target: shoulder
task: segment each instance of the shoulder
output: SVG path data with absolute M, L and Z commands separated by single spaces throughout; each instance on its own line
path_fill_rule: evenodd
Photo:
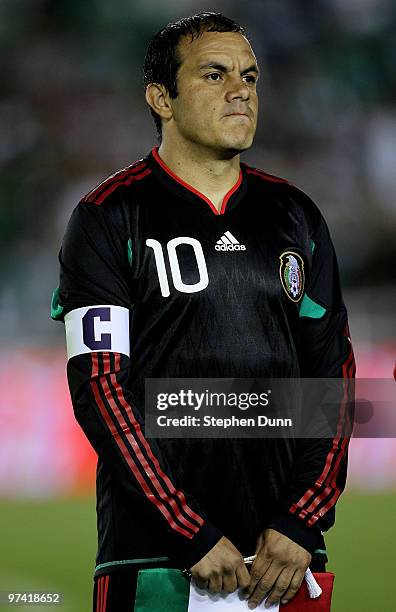
M 142 158 L 134 162 L 128 166 L 119 170 L 107 177 L 80 199 L 80 204 L 93 204 L 97 206 L 103 206 L 103 204 L 112 202 L 117 199 L 117 195 L 125 188 L 130 187 L 143 180 L 151 174 L 151 170 L 148 165 L 146 159 Z
M 88 233 L 94 240 L 104 235 L 110 238 L 112 234 L 122 236 L 129 231 L 130 223 L 130 204 L 134 202 L 134 185 L 142 183 L 151 173 L 145 157 L 115 172 L 103 180 L 81 198 L 73 210 L 66 231 L 65 238 L 71 236 L 81 238 Z M 127 189 L 128 195 L 124 197 Z
M 268 173 L 258 168 L 245 163 L 241 162 L 241 165 L 244 169 L 246 173 L 250 178 L 258 183 L 264 183 L 265 185 L 272 184 L 277 184 L 285 186 L 290 185 L 289 180 Z
M 313 200 L 299 187 L 292 183 L 287 179 L 265 172 L 265 171 L 245 163 L 241 163 L 249 180 L 256 190 L 260 188 L 278 199 L 286 206 L 292 208 L 296 211 L 298 209 L 309 219 L 314 227 L 318 224 L 322 216 L 320 210 Z

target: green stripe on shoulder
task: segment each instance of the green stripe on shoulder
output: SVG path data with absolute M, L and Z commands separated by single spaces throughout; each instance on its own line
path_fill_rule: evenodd
M 304 294 L 303 298 L 300 303 L 299 314 L 300 318 L 303 317 L 307 317 L 311 318 L 318 319 L 322 318 L 326 313 L 326 309 L 319 305 L 306 294 Z
M 58 287 L 53 291 L 52 295 L 51 304 L 51 313 L 50 315 L 53 320 L 57 320 L 61 319 L 64 308 L 59 304 L 59 287 Z
M 129 265 L 132 266 L 132 242 L 130 237 L 128 240 L 127 246 L 128 244 L 128 257 Z
M 322 318 L 326 312 L 326 309 L 319 305 L 306 294 L 304 294 L 302 299 L 300 303 L 299 312 L 300 318 L 303 317 L 318 319 Z M 315 243 L 311 239 L 310 244 L 311 253 L 313 254 L 315 247 Z

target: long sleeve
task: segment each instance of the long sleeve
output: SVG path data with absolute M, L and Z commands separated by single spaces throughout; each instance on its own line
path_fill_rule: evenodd
M 109 334 L 102 334 L 99 339 L 92 333 L 90 346 L 97 350 L 87 350 L 82 354 L 75 354 L 69 358 L 67 368 L 68 379 L 75 417 L 93 447 L 131 498 L 147 507 L 147 521 L 153 521 L 166 535 L 163 540 L 170 543 L 167 555 L 181 567 L 190 567 L 200 560 L 222 537 L 222 533 L 206 519 L 197 501 L 181 488 L 157 441 L 153 439 L 146 439 L 143 433 L 144 415 L 127 387 L 130 365 L 128 354 L 112 349 L 113 344 L 103 344 L 102 339 L 108 339 Z M 129 280 L 130 270 L 128 262 L 128 230 L 122 207 L 108 204 L 80 203 L 73 213 L 64 238 L 59 256 L 61 269 L 59 290 L 55 295 L 53 306 L 53 318 L 62 320 L 86 307 L 92 307 L 89 312 L 101 316 L 106 308 L 117 307 L 130 313 L 133 309 L 133 297 Z
M 295 541 L 312 553 L 321 543 L 321 531 L 326 531 L 334 524 L 336 503 L 345 486 L 347 472 L 348 450 L 351 429 L 350 396 L 352 385 L 346 380 L 355 377 L 355 364 L 348 326 L 347 313 L 342 298 L 336 257 L 327 226 L 322 216 L 318 214 L 316 225 L 311 238 L 312 264 L 306 288 L 299 308 L 301 341 L 301 376 L 305 378 L 333 378 L 344 379 L 340 384 L 341 392 L 337 415 L 337 429 L 333 438 L 304 438 L 297 440 L 297 454 L 290 480 L 282 498 L 281 513 L 268 526 L 281 532 Z

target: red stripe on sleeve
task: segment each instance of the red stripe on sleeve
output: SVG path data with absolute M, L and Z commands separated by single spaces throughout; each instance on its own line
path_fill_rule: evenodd
M 114 399 L 105 377 L 101 377 L 102 388 L 105 394 L 106 399 L 116 419 L 125 435 L 135 454 L 135 456 L 140 464 L 144 472 L 149 478 L 163 503 L 171 506 L 176 519 L 186 527 L 195 533 L 200 529 L 182 516 L 175 500 L 166 493 L 143 454 L 139 445 L 133 435 Z M 112 375 L 112 381 L 116 378 Z
M 103 612 L 104 594 L 105 576 L 103 576 L 101 580 L 101 595 L 100 608 L 100 612 Z
M 97 581 L 97 589 L 96 598 L 97 596 L 96 605 L 96 612 L 102 612 L 100 611 L 101 603 L 101 589 L 102 577 L 99 577 Z
M 246 171 L 249 174 L 257 175 L 258 176 L 264 180 L 271 182 L 282 183 L 288 184 L 288 181 L 279 177 L 273 176 L 275 175 L 268 174 L 262 171 L 248 167 L 247 166 Z
M 138 483 L 149 501 L 155 505 L 165 517 L 172 528 L 180 533 L 190 539 L 193 537 L 193 533 L 190 532 L 176 524 L 176 523 L 163 503 L 157 499 L 143 477 L 138 468 L 113 422 L 105 407 L 100 395 L 98 387 L 96 382 L 91 381 L 91 386 L 96 403 L 109 430 L 112 436 L 120 450 L 126 462 Z
M 82 200 L 84 202 L 93 202 L 97 196 L 98 196 L 106 189 L 115 183 L 121 181 L 125 177 L 134 172 L 138 173 L 146 167 L 146 163 L 142 161 L 143 162 L 136 162 L 130 166 L 122 170 L 118 171 L 104 180 L 97 186 L 88 193 Z
M 309 499 L 317 495 L 319 490 L 323 485 L 330 471 L 334 457 L 337 451 L 342 454 L 343 448 L 339 446 L 340 436 L 338 435 L 333 439 L 333 443 L 331 449 L 327 455 L 324 468 L 319 478 L 315 483 L 315 485 L 306 491 L 299 501 L 293 504 L 289 509 L 291 513 L 295 513 L 307 503 Z M 306 516 L 306 512 L 302 511 L 299 516 L 302 518 Z M 343 415 L 339 421 L 338 428 L 342 421 Z M 340 414 L 344 415 L 343 410 Z
M 337 488 L 334 495 L 332 499 L 330 499 L 326 505 L 322 507 L 322 508 L 318 513 L 317 515 L 313 515 L 307 522 L 307 525 L 310 526 L 314 525 L 317 520 L 322 516 L 335 504 L 339 497 L 341 493 L 341 491 Z
M 103 353 L 103 374 L 105 375 L 110 373 L 110 358 L 109 353 L 105 352 L 107 353 Z
M 112 374 L 111 377 L 112 383 L 116 390 L 118 398 L 122 405 L 125 409 L 129 419 L 133 426 L 139 438 L 147 452 L 148 456 L 153 462 L 160 476 L 167 485 L 170 492 L 178 497 L 182 503 L 183 510 L 200 525 L 203 525 L 204 520 L 190 508 L 187 504 L 185 496 L 181 490 L 177 490 L 167 475 L 163 472 L 157 459 L 153 453 L 147 440 L 142 433 L 140 425 L 134 415 L 132 408 L 125 399 L 121 388 L 117 380 L 116 375 Z M 120 354 L 115 352 L 115 372 L 120 372 Z
M 109 580 L 110 576 L 106 574 L 105 579 L 104 589 L 103 602 L 103 612 L 106 612 L 107 604 L 107 599 Z
M 310 505 L 307 509 L 301 512 L 307 513 L 304 516 L 309 513 L 313 513 L 316 508 L 329 496 L 331 497 L 326 504 L 315 514 L 307 521 L 308 526 L 311 526 L 335 504 L 341 493 L 341 491 L 337 486 L 337 482 L 336 482 L 341 461 L 345 455 L 348 447 L 350 437 L 349 435 L 344 438 L 341 447 L 341 451 L 335 462 L 333 468 L 326 479 L 330 484 L 322 492 Z M 349 417 L 349 412 L 346 415 L 346 420 L 349 434 L 352 432 L 352 424 Z M 347 387 L 345 387 L 344 402 L 347 400 Z
M 116 189 L 120 186 L 123 185 L 127 186 L 131 184 L 135 180 L 140 180 L 152 172 L 148 167 L 147 169 L 137 174 L 133 174 L 122 180 L 118 180 L 113 183 L 98 197 L 94 201 L 95 204 L 99 205 Z
M 341 405 L 340 417 L 338 423 L 336 436 L 333 440 L 332 446 L 326 458 L 325 466 L 319 478 L 315 483 L 301 498 L 298 502 L 293 504 L 289 509 L 290 513 L 295 513 L 307 503 L 313 497 L 310 506 L 299 513 L 299 517 L 303 519 L 316 508 L 325 498 L 333 493 L 338 497 L 341 493 L 336 485 L 336 480 L 340 463 L 344 456 L 348 446 L 349 440 L 349 436 L 342 440 L 341 435 L 344 425 L 344 420 L 350 427 L 349 416 L 346 412 L 347 399 L 347 386 L 344 385 L 344 394 Z M 343 378 L 347 379 L 351 378 L 351 372 L 350 367 L 353 367 L 354 361 L 352 345 L 347 358 L 342 366 Z M 307 523 L 309 525 L 313 524 L 319 517 L 323 515 L 322 509 L 315 520 L 313 516 Z M 325 484 L 329 485 L 319 494 L 319 490 Z M 335 457 L 338 452 L 333 468 L 331 469 Z
M 92 365 L 91 378 L 96 378 L 98 375 L 98 355 L 95 351 L 93 354 L 92 352 Z

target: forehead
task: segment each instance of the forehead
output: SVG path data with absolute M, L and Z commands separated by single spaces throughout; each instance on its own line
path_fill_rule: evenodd
M 178 47 L 179 56 L 183 67 L 193 67 L 201 63 L 202 61 L 216 59 L 226 61 L 232 61 L 236 60 L 242 63 L 253 64 L 256 60 L 254 53 L 248 41 L 242 34 L 235 32 L 205 32 L 192 41 L 190 36 L 184 36 L 180 41 Z

